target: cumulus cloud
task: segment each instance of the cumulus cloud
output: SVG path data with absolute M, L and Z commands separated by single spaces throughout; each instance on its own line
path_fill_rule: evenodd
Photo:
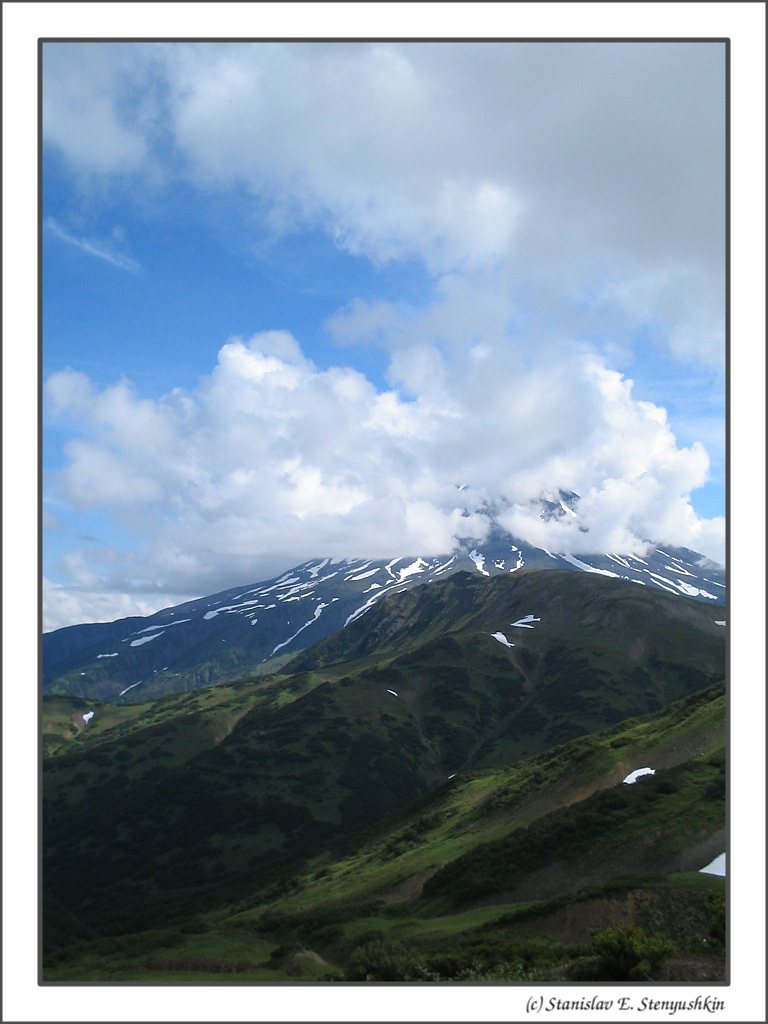
M 220 348 L 217 365 L 193 392 L 176 390 L 155 401 L 141 398 L 126 380 L 99 391 L 81 374 L 68 370 L 51 375 L 45 387 L 51 415 L 75 423 L 83 436 L 68 444 L 66 464 L 52 483 L 59 501 L 109 511 L 123 527 L 136 531 L 143 543 L 106 570 L 93 568 L 86 551 L 72 556 L 65 569 L 88 592 L 148 580 L 163 593 L 198 594 L 268 575 L 317 554 L 378 557 L 447 552 L 465 540 L 482 539 L 496 523 L 531 543 L 566 552 L 641 550 L 644 538 L 689 546 L 716 557 L 721 554 L 722 524 L 699 521 L 690 505 L 689 492 L 706 481 L 709 460 L 701 444 L 678 448 L 662 408 L 632 398 L 632 383 L 588 353 L 573 348 L 554 349 L 547 365 L 526 366 L 515 348 L 487 344 L 482 359 L 468 350 L 411 347 L 396 354 L 393 372 L 409 389 L 378 390 L 362 373 L 344 366 L 321 370 L 306 359 L 294 338 L 284 332 L 268 332 L 246 339 L 232 338 Z M 567 522 L 541 523 L 528 503 L 561 487 L 581 493 L 580 518 L 586 533 Z

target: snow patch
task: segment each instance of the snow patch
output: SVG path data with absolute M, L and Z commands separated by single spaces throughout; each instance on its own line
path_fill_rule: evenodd
M 271 586 L 260 590 L 259 595 L 263 596 L 277 589 L 282 589 L 298 583 L 300 582 L 299 577 L 284 576 L 277 582 Z
M 721 626 L 726 626 L 726 620 L 714 620 L 716 625 Z
M 119 652 L 112 652 L 114 653 L 110 653 L 98 654 L 96 657 L 97 659 L 102 658 L 109 658 L 117 656 Z
M 380 568 L 374 568 L 374 569 L 365 571 L 355 575 L 346 577 L 345 578 L 346 581 L 357 581 L 362 580 L 374 575 L 380 571 Z
M 614 578 L 621 578 L 620 575 L 610 571 L 597 568 L 590 565 L 580 560 L 574 556 L 564 554 L 560 556 L 566 561 L 578 568 L 588 572 Z
M 490 575 L 488 571 L 484 569 L 485 556 L 473 549 L 469 554 L 469 557 L 475 564 L 477 571 L 484 575 L 488 576 Z
M 396 691 L 389 689 L 388 688 L 386 692 L 391 694 L 396 697 L 398 697 L 398 695 Z
M 164 630 L 161 631 L 150 636 L 140 637 L 130 643 L 129 647 L 137 647 L 149 642 L 164 634 Z
M 680 575 L 686 576 L 696 579 L 694 578 L 698 578 L 693 574 L 689 572 L 680 565 L 665 565 L 664 568 Z
M 321 601 L 316 607 L 314 613 L 313 618 L 307 622 L 295 633 L 285 641 L 278 644 L 273 650 L 269 656 L 270 658 L 274 656 L 276 652 L 290 643 L 304 630 L 313 624 L 319 617 L 323 609 L 329 606 Z
M 638 769 L 637 769 L 626 776 L 623 780 L 623 784 L 633 784 L 640 778 L 649 775 L 655 775 L 655 770 L 649 767 L 643 767 Z
M 514 627 L 527 628 L 531 629 L 534 628 L 533 623 L 542 621 L 541 619 L 533 616 L 532 614 L 528 614 L 510 624 Z
M 85 723 L 88 724 L 95 714 L 92 710 L 83 714 L 82 718 Z
M 325 566 L 329 564 L 330 559 L 326 558 L 322 560 L 322 561 L 315 565 L 307 568 L 306 571 L 311 577 L 312 579 L 316 579 L 318 574 Z
M 140 634 L 154 631 L 161 628 L 163 629 L 183 623 L 193 621 L 190 619 L 183 619 L 181 620 L 177 620 L 173 622 L 161 623 L 156 623 L 142 630 L 136 631 L 136 634 Z
M 136 683 L 132 684 L 121 691 L 118 695 L 118 698 L 122 696 L 130 690 L 141 684 L 144 680 L 141 680 Z
M 616 554 L 607 553 L 607 557 L 611 558 L 614 561 L 626 568 L 631 569 L 632 567 L 627 561 L 620 556 Z
M 398 570 L 397 575 L 398 582 L 401 582 L 408 577 L 422 572 L 429 567 L 427 562 L 420 557 L 401 570 Z
M 700 873 L 705 873 L 726 877 L 726 854 L 722 853 L 716 857 L 706 866 L 701 869 L 699 869 Z
M 345 622 L 345 627 L 368 611 L 379 597 L 386 593 L 386 588 L 382 588 L 381 592 L 373 595 L 365 604 L 361 606 L 348 616 Z
M 303 591 L 308 591 L 304 596 L 314 596 L 314 589 L 307 590 L 307 588 L 316 585 L 314 582 L 312 583 L 305 583 L 292 586 L 283 595 L 277 595 L 277 600 L 282 602 L 293 599 L 293 595 Z
M 703 589 L 695 587 L 679 579 L 677 581 L 664 577 L 658 575 L 647 569 L 643 571 L 650 575 L 658 586 L 672 593 L 681 593 L 685 595 L 694 597 L 699 596 L 705 597 L 712 600 L 717 600 L 716 596 Z
M 679 591 L 672 585 L 670 581 L 663 577 L 658 576 L 650 571 L 651 570 L 643 570 L 650 575 L 654 583 L 662 589 L 673 594 L 677 595 Z
M 345 576 L 345 580 L 349 580 L 353 575 L 361 572 L 364 570 L 368 569 L 371 564 L 371 560 L 367 560 L 358 565 L 352 569 L 350 575 Z M 354 567 L 354 562 L 355 561 L 348 563 Z M 354 560 L 359 561 L 361 560 Z
M 669 581 L 675 586 L 684 594 L 691 596 L 700 596 L 717 601 L 717 597 L 703 589 L 695 587 L 678 578 L 677 582 L 673 581 Z
M 391 560 L 385 567 L 385 571 L 394 579 L 396 578 L 392 570 L 392 566 L 394 566 L 397 562 L 402 560 L 404 556 L 400 556 Z
M 510 643 L 504 633 L 501 632 L 491 633 L 490 635 L 499 642 L 509 648 L 513 648 L 514 644 Z

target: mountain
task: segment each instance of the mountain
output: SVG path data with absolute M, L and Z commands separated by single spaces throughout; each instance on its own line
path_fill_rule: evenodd
M 274 672 L 301 651 L 358 621 L 387 597 L 470 570 L 480 578 L 507 577 L 535 569 L 569 570 L 635 583 L 635 587 L 687 597 L 713 608 L 713 618 L 724 622 L 725 583 L 723 570 L 689 549 L 660 548 L 643 555 L 558 555 L 513 540 L 509 535 L 496 532 L 482 545 L 452 555 L 426 558 L 406 556 L 387 560 L 322 558 L 306 562 L 273 579 L 228 590 L 143 617 L 65 627 L 43 635 L 43 692 L 132 701 L 188 690 L 257 673 Z M 543 505 L 542 518 L 573 513 L 562 498 Z
M 725 635 L 708 606 L 588 573 L 530 571 L 491 578 L 464 573 L 394 596 L 299 658 L 294 670 L 136 704 L 88 701 L 67 695 L 44 698 L 44 880 L 57 956 L 68 925 L 84 942 L 111 943 L 115 937 L 165 927 L 194 929 L 199 917 L 236 904 L 265 905 L 294 892 L 307 862 L 321 853 L 339 864 L 377 835 L 368 885 L 378 892 L 386 877 L 396 884 L 428 870 L 436 878 L 424 895 L 446 912 L 446 890 L 435 871 L 479 844 L 502 838 L 521 824 L 616 784 L 636 767 L 672 768 L 721 747 Z M 695 860 L 722 842 L 721 808 L 706 795 L 720 768 L 704 766 L 688 779 L 673 777 L 663 817 L 647 819 L 676 837 L 647 859 L 651 873 L 673 871 L 677 853 L 696 847 Z M 624 847 L 632 849 L 634 812 L 652 813 L 635 802 L 613 809 Z M 429 846 L 426 868 L 414 857 L 405 877 L 389 875 L 388 863 L 422 844 Z M 573 891 L 550 879 L 564 868 L 553 864 L 546 883 L 530 889 L 548 900 Z M 551 837 L 579 832 L 580 825 L 569 820 L 542 834 Z M 693 833 L 679 819 L 688 800 L 695 809 Z M 460 793 L 461 815 L 449 824 L 453 787 Z M 585 816 L 597 844 L 604 842 L 595 814 Z M 602 876 L 612 879 L 624 861 L 618 856 Z M 462 900 L 486 899 L 489 891 L 469 890 Z M 527 864 L 550 864 L 540 854 L 529 851 Z M 684 704 L 667 710 L 663 728 L 655 716 L 676 700 Z M 501 873 L 495 893 L 505 893 L 511 882 Z M 638 724 L 619 727 L 621 720 L 640 715 Z M 472 861 L 467 880 L 483 872 Z M 122 950 L 147 948 L 141 938 Z M 495 848 L 489 848 L 489 865 L 499 863 Z
M 602 686 L 609 698 L 596 717 L 613 721 L 594 730 L 595 698 L 578 675 L 571 680 L 571 739 L 554 747 L 539 730 L 533 757 L 511 757 L 499 720 L 511 723 L 529 699 L 508 671 L 494 695 L 485 664 L 464 678 L 446 678 L 444 663 L 432 663 L 427 629 L 392 647 L 396 625 L 378 622 L 387 646 L 360 659 L 273 680 L 243 681 L 140 704 L 95 703 L 72 697 L 45 697 L 44 838 L 45 977 L 46 981 L 133 980 L 213 982 L 336 978 L 394 980 L 566 979 L 571 971 L 598 971 L 589 929 L 631 922 L 674 939 L 678 958 L 670 962 L 675 980 L 721 979 L 723 941 L 717 938 L 724 881 L 697 873 L 725 849 L 723 791 L 724 696 L 722 682 L 700 689 L 699 684 L 723 673 L 723 633 L 711 627 L 705 608 L 607 580 L 572 574 L 572 612 L 544 610 L 530 633 L 517 626 L 528 650 L 546 646 L 545 630 L 582 632 L 581 656 L 590 662 L 602 620 L 618 674 L 623 650 L 626 670 L 622 685 Z M 523 577 L 491 581 L 497 595 L 479 610 L 470 599 L 490 583 L 462 576 L 380 605 L 377 616 L 404 601 L 419 602 L 444 589 L 443 624 L 461 650 L 481 641 L 504 657 L 514 652 L 490 636 L 525 581 Z M 655 704 L 682 690 L 685 697 L 627 721 L 626 708 L 636 706 L 637 686 L 628 667 L 637 657 L 662 666 Z M 552 690 L 533 673 L 538 711 L 558 724 L 563 685 Z M 395 662 L 400 672 L 409 659 L 414 679 L 394 698 L 379 673 Z M 543 590 L 523 597 L 553 598 L 560 582 L 541 572 Z M 612 592 L 631 602 L 606 622 Z M 630 786 L 621 781 L 646 765 L 657 773 Z M 457 695 L 485 708 L 481 717 L 456 706 Z M 472 736 L 472 743 L 450 738 L 458 720 Z M 673 629 L 666 654 L 658 647 L 667 621 Z

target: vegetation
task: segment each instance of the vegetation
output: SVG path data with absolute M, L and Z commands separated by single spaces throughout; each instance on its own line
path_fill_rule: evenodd
M 596 933 L 593 938 L 592 949 L 599 959 L 596 972 L 601 979 L 612 981 L 647 981 L 656 977 L 662 964 L 674 951 L 674 946 L 667 938 L 647 936 L 641 929 L 623 924 L 615 928 Z
M 697 977 L 722 977 L 725 928 L 723 880 L 697 873 L 723 846 L 725 783 L 722 631 L 709 630 L 703 607 L 572 572 L 552 590 L 532 572 L 511 587 L 504 576 L 484 583 L 457 577 L 373 609 L 370 636 L 352 627 L 282 673 L 128 706 L 57 696 L 43 699 L 44 793 L 45 979 L 50 980 L 245 980 L 510 981 L 608 977 L 624 954 L 630 971 L 685 973 L 695 961 Z M 505 650 L 488 635 L 516 614 L 542 611 L 542 625 Z M 625 774 L 647 763 L 657 771 L 632 786 L 621 785 Z M 609 940 L 593 938 L 631 923 L 638 931 Z

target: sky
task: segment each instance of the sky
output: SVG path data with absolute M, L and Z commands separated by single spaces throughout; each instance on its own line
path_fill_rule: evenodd
M 482 539 L 495 524 L 554 551 L 642 551 L 646 540 L 688 547 L 724 561 L 724 47 L 716 43 L 45 44 L 43 64 L 43 306 L 44 628 L 150 612 L 183 600 L 268 577 L 308 558 L 435 554 Z M 562 488 L 577 492 L 584 532 L 538 521 L 531 503 Z

